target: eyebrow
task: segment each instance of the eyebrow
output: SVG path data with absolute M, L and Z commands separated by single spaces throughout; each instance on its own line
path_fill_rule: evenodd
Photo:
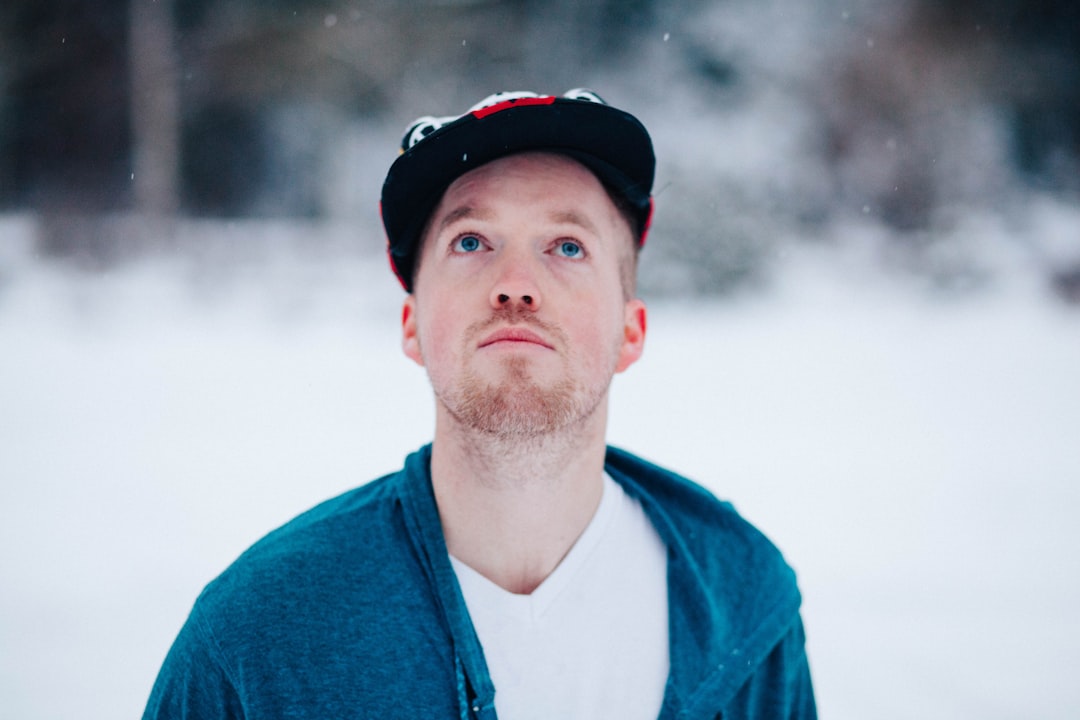
M 481 210 L 469 205 L 464 205 L 456 208 L 448 213 L 440 220 L 437 231 L 440 232 L 449 226 L 461 220 L 473 218 L 477 219 L 486 220 L 490 219 L 492 215 L 491 211 Z
M 494 218 L 494 212 L 469 205 L 462 205 L 448 212 L 439 222 L 436 232 L 440 232 L 459 221 L 469 219 L 490 220 Z M 552 212 L 549 216 L 550 223 L 575 225 L 594 235 L 598 235 L 599 233 L 594 223 L 587 217 L 573 210 L 561 210 Z
M 577 225 L 593 235 L 599 235 L 597 228 L 587 217 L 573 210 L 555 211 L 549 216 L 552 222 L 559 224 L 568 224 Z

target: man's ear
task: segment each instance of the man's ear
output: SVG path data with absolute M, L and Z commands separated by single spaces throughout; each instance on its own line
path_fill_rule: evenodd
M 635 298 L 626 303 L 624 314 L 624 335 L 616 367 L 616 372 L 623 372 L 639 359 L 643 351 L 646 333 L 647 319 L 646 306 L 642 300 Z
M 402 313 L 402 347 L 405 355 L 422 367 L 424 365 L 417 331 L 416 314 L 416 304 L 414 295 L 409 294 L 404 301 Z

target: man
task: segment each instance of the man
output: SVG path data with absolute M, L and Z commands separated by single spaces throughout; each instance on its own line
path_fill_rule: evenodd
M 636 119 L 583 90 L 557 97 L 518 93 L 492 96 L 459 118 L 423 118 L 411 127 L 384 184 L 381 208 L 393 267 L 408 292 L 402 318 L 404 352 L 428 371 L 436 402 L 435 440 L 406 460 L 404 469 L 320 505 L 258 542 L 204 590 L 164 664 L 146 710 L 146 718 L 579 718 L 814 718 L 815 713 L 794 576 L 773 546 L 725 505 L 691 482 L 605 444 L 609 383 L 640 357 L 646 333 L 646 306 L 633 294 L 637 256 L 650 222 L 654 159 L 649 135 Z

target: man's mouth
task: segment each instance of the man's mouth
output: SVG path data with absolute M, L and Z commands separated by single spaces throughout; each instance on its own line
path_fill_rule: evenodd
M 534 344 L 549 349 L 553 349 L 552 345 L 545 340 L 542 336 L 524 327 L 506 327 L 498 330 L 484 337 L 477 347 L 482 348 L 502 343 L 523 344 Z

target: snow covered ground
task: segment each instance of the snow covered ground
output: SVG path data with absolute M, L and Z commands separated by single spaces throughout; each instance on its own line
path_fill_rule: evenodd
M 611 441 L 686 473 L 732 501 L 778 543 L 800 575 L 821 716 L 832 720 L 1076 718 L 1080 709 L 1080 313 L 1047 298 L 1036 283 L 1020 279 L 967 296 L 934 296 L 899 278 L 874 274 L 832 249 L 790 254 L 771 291 L 722 301 L 653 301 L 646 357 L 614 384 Z M 19 720 L 138 717 L 160 663 L 200 588 L 259 536 L 316 502 L 398 467 L 404 455 L 430 438 L 433 415 L 425 376 L 399 352 L 396 326 L 401 295 L 380 259 L 313 259 L 288 254 L 224 272 L 211 261 L 147 260 L 94 276 L 30 259 L 26 219 L 0 219 L 0 716 Z

